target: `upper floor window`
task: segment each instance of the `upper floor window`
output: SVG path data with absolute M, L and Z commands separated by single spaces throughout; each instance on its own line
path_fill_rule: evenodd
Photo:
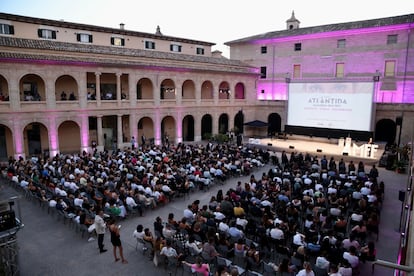
M 0 34 L 10 34 L 10 35 L 14 34 L 14 26 L 12 25 L 0 23 Z
M 387 60 L 389 61 L 385 61 L 385 77 L 394 77 L 395 75 L 395 61 L 393 61 Z
M 204 48 L 198 47 L 196 49 L 196 54 L 199 55 L 204 55 Z
M 155 42 L 151 41 L 145 41 L 145 48 L 148 49 L 155 49 Z
M 293 78 L 296 79 L 300 78 L 301 76 L 301 65 L 299 64 L 295 64 L 293 67 Z
M 182 46 L 177 44 L 171 44 L 170 47 L 170 51 L 175 52 L 181 52 Z
M 125 46 L 125 39 L 120 37 L 111 37 L 111 45 L 118 46 Z
M 345 48 L 346 46 L 346 39 L 341 39 L 337 40 L 337 48 Z
M 263 78 L 267 78 L 267 69 L 264 65 L 264 67 L 260 67 L 260 78 L 265 79 Z
M 295 43 L 294 46 L 294 50 L 297 51 L 301 51 L 302 47 L 302 44 L 300 43 Z
M 261 54 L 266 54 L 267 52 L 267 46 L 262 46 L 261 49 Z
M 38 29 L 38 37 L 48 39 L 56 39 L 56 32 L 55 30 L 45 29 Z
M 91 34 L 79 33 L 77 33 L 77 41 L 80 42 L 87 43 L 91 43 L 93 42 L 93 38 Z
M 344 76 L 344 63 L 336 63 L 336 70 L 335 77 L 338 78 L 343 78 Z
M 394 34 L 396 35 L 388 35 L 387 38 L 387 45 L 393 44 L 397 44 L 398 40 L 398 35 Z

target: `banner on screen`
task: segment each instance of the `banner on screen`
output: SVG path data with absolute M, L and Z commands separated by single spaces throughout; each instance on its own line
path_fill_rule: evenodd
M 346 82 L 342 83 L 289 83 L 288 111 L 287 124 L 297 126 L 339 129 L 367 131 L 371 131 L 371 120 L 372 116 L 374 84 L 371 82 L 357 82 L 355 83 Z

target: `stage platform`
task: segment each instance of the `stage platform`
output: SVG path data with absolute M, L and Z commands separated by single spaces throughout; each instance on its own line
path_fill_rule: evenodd
M 345 161 L 356 160 L 360 160 L 367 164 L 374 164 L 378 163 L 385 150 L 385 143 L 378 144 L 374 142 L 374 145 L 378 145 L 378 147 L 372 158 L 368 157 L 364 157 L 360 154 L 358 149 L 356 149 L 354 154 L 353 146 L 355 145 L 359 147 L 365 144 L 364 142 L 352 140 L 352 146 L 348 151 L 348 155 L 343 155 L 344 146 L 337 145 L 341 142 L 340 139 L 333 139 L 295 135 L 288 135 L 286 139 L 266 138 L 246 138 L 246 142 L 251 146 L 260 145 L 279 152 L 283 151 L 283 150 L 290 154 L 290 153 L 295 152 L 308 153 L 315 156 L 322 157 L 325 155 L 327 158 L 334 157 L 337 161 L 342 157 Z

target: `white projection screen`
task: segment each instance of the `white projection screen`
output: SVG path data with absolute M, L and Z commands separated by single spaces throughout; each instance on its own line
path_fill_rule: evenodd
M 371 131 L 373 101 L 374 83 L 370 82 L 337 82 L 333 83 L 289 83 L 288 108 L 287 125 L 309 127 L 337 129 L 364 131 Z

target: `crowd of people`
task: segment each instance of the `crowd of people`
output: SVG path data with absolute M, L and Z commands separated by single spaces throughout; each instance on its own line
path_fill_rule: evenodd
M 134 237 L 149 242 L 151 256 L 163 256 L 176 258 L 178 264 L 194 266 L 206 272 L 213 264 L 218 275 L 235 274 L 236 270 L 217 263 L 217 257 L 229 258 L 246 270 L 264 270 L 264 264 L 281 273 L 297 273 L 301 275 L 311 275 L 309 270 L 321 270 L 332 275 L 350 275 L 358 269 L 360 262 L 376 259 L 375 242 L 368 238 L 372 232 L 378 237 L 379 217 L 384 189 L 384 183 L 378 181 L 378 171 L 374 166 L 367 172 L 363 163 L 356 164 L 331 158 L 312 156 L 308 154 L 282 152 L 280 157 L 274 152 L 254 147 L 208 143 L 189 145 L 182 144 L 163 146 L 145 145 L 136 149 L 85 153 L 78 155 L 59 155 L 50 158 L 10 159 L 7 172 L 11 180 L 43 201 L 53 208 L 71 215 L 77 222 L 96 232 L 95 215 L 102 210 L 106 217 L 124 219 L 134 212 L 141 214 L 148 209 L 154 209 L 193 189 L 206 189 L 216 180 L 224 181 L 232 176 L 251 175 L 245 183 L 238 181 L 235 187 L 219 190 L 205 205 L 196 200 L 188 205 L 177 220 L 172 212 L 164 223 L 161 217 L 156 218 L 153 226 L 138 226 Z M 257 178 L 251 169 L 269 164 L 270 170 Z M 120 248 L 120 257 L 124 260 L 120 243 L 114 242 L 114 253 L 117 260 L 116 248 Z M 193 257 L 193 264 L 189 263 L 188 257 Z M 116 241 L 116 228 L 112 231 Z
M 153 255 L 161 251 L 167 242 L 175 249 L 175 258 L 182 258 L 186 255 L 200 257 L 204 263 L 218 265 L 215 271 L 225 271 L 217 262 L 218 257 L 231 259 L 233 263 L 238 263 L 243 269 L 264 271 L 265 265 L 278 272 L 290 275 L 311 275 L 317 271 L 317 275 L 353 275 L 359 271 L 360 262 L 373 261 L 376 257 L 375 242 L 378 238 L 379 218 L 384 190 L 384 183 L 378 180 L 378 171 L 374 164 L 367 172 L 362 161 L 355 165 L 351 160 L 347 165 L 342 159 L 335 161 L 333 157 L 329 160 L 324 156 L 320 159 L 309 154 L 293 153 L 289 157 L 284 151 L 280 158 L 270 155 L 271 169 L 257 179 L 253 173 L 247 183 L 241 182 L 225 191 L 220 190 L 205 204 L 201 206 L 199 200 L 195 201 L 184 210 L 178 221 L 172 212 L 163 224 L 162 218 L 157 217 L 154 223 L 154 234 L 150 234 Z M 137 238 L 137 231 L 151 233 L 150 226 L 146 227 L 139 225 L 133 236 Z M 227 266 L 227 273 L 233 271 Z

